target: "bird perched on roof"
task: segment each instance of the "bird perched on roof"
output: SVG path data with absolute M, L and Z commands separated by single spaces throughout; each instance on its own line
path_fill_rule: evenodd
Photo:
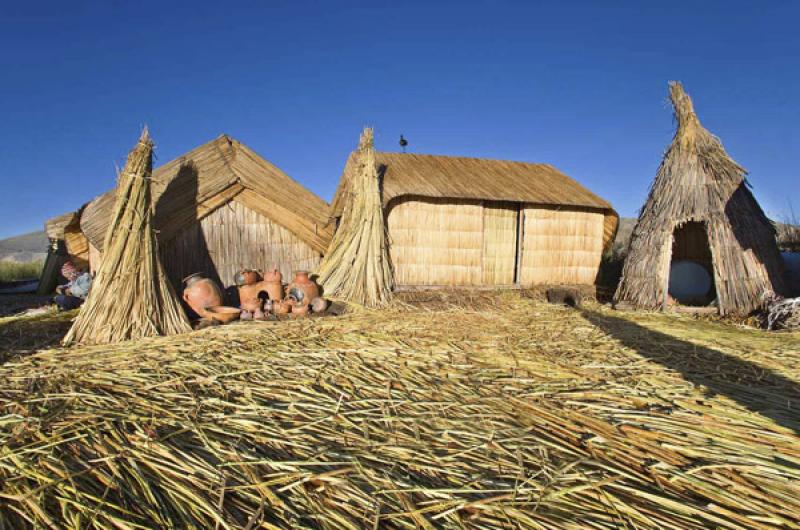
M 406 151 L 406 146 L 408 145 L 408 141 L 406 140 L 402 134 L 401 133 L 399 143 L 402 148 L 404 154 Z

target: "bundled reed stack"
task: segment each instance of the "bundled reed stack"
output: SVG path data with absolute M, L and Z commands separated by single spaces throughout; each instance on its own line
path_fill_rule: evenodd
M 64 344 L 81 343 L 103 344 L 158 335 L 168 335 L 189 331 L 190 327 L 185 314 L 165 275 L 158 253 L 157 243 L 152 225 L 153 207 L 151 196 L 152 152 L 153 144 L 145 127 L 138 143 L 130 153 L 119 178 L 112 220 L 107 229 L 104 246 L 106 250 L 91 291 L 75 322 L 64 339 Z
M 356 169 L 351 173 L 348 185 L 349 194 L 345 203 L 339 226 L 331 242 L 327 253 L 320 266 L 319 281 L 324 287 L 326 295 L 369 307 L 383 307 L 390 301 L 394 282 L 393 273 L 389 257 L 378 173 L 376 165 L 373 132 L 372 128 L 365 128 L 361 136 L 356 156 Z
M 678 81 L 668 84 L 678 129 L 664 157 L 632 235 L 620 283 L 615 297 L 617 302 L 627 302 L 637 307 L 651 309 L 664 308 L 667 303 L 667 289 L 672 259 L 691 259 L 705 263 L 713 277 L 719 312 L 723 314 L 747 314 L 760 306 L 762 296 L 766 291 L 782 292 L 782 263 L 777 247 L 774 227 L 759 206 L 748 187 L 745 170 L 729 157 L 719 140 L 702 126 L 694 110 L 692 102 Z

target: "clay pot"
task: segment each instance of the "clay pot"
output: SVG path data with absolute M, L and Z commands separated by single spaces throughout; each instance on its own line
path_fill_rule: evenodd
M 242 309 L 250 312 L 254 312 L 261 309 L 262 301 L 259 297 L 259 293 L 263 290 L 262 285 L 263 281 L 258 283 L 238 286 L 240 306 Z
M 272 307 L 274 315 L 284 315 L 288 313 L 293 309 L 290 303 L 285 301 L 275 301 Z
M 243 269 L 236 275 L 235 280 L 238 286 L 248 285 L 252 285 L 258 282 L 262 279 L 258 271 L 251 269 Z
M 296 304 L 292 305 L 291 318 L 299 318 L 303 317 L 308 316 L 310 309 L 309 305 L 302 305 Z
M 206 309 L 213 306 L 221 306 L 223 302 L 222 292 L 217 284 L 212 280 L 203 276 L 202 274 L 196 273 L 184 279 L 185 287 L 183 293 L 183 299 L 198 316 L 203 317 L 212 318 L 207 313 Z
M 309 273 L 305 271 L 296 271 L 294 280 L 287 288 L 287 297 L 296 302 L 296 305 L 308 306 L 314 298 L 319 297 L 319 287 L 314 281 L 309 278 Z
M 240 317 L 241 310 L 237 308 L 225 306 L 214 306 L 206 308 L 206 317 L 223 324 L 228 323 Z
M 311 308 L 314 313 L 322 313 L 328 308 L 328 302 L 325 298 L 317 297 L 312 300 L 310 304 Z
M 282 274 L 278 269 L 274 269 L 263 274 L 263 278 L 261 290 L 266 292 L 269 300 L 281 300 L 283 297 Z
M 269 271 L 263 274 L 263 280 L 269 282 L 278 282 L 278 283 L 282 282 L 282 275 L 280 271 L 276 268 L 271 271 Z

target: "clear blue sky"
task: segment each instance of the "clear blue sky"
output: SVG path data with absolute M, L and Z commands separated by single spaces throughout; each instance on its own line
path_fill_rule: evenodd
M 41 228 L 44 219 L 73 209 L 114 185 L 114 165 L 123 163 L 143 124 L 148 124 L 156 141 L 159 165 L 224 132 L 247 144 L 326 200 L 330 200 L 344 163 L 363 125 L 375 126 L 377 148 L 396 151 L 400 133 L 410 140 L 410 151 L 552 163 L 612 203 L 623 216 L 636 215 L 674 130 L 665 85 L 671 79 L 683 80 L 705 125 L 722 139 L 731 156 L 748 169 L 756 195 L 770 216 L 786 215 L 789 197 L 800 208 L 800 1 L 417 2 L 410 0 L 386 2 L 78 2 L 1 3 L 0 12 L 0 238 Z

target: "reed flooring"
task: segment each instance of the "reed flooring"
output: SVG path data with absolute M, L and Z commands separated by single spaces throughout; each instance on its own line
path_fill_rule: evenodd
M 0 496 L 0 526 L 7 528 L 57 527 L 62 528 L 638 528 L 798 528 L 800 516 L 800 333 L 769 333 L 707 318 L 655 313 L 620 313 L 592 303 L 578 309 L 555 306 L 508 291 L 500 293 L 413 293 L 398 296 L 392 308 L 378 312 L 356 311 L 334 318 L 238 324 L 183 335 L 101 347 L 57 348 L 12 354 L 0 368 Z M 0 331 L 13 324 L 24 332 L 26 320 L 0 319 Z

